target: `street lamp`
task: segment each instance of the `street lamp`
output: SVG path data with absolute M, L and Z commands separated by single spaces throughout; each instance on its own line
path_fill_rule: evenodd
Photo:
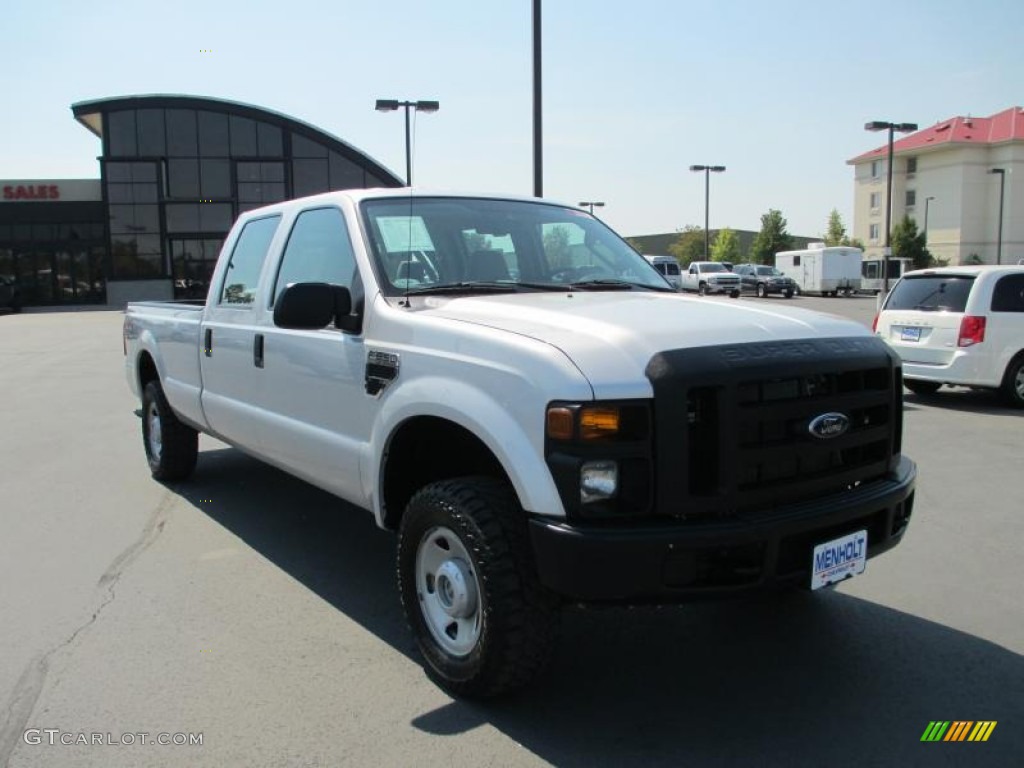
M 865 124 L 865 130 L 876 132 L 884 130 L 888 130 L 887 173 L 887 199 L 885 221 L 885 246 L 883 270 L 883 293 L 888 293 L 889 266 L 891 239 L 892 177 L 893 155 L 893 144 L 894 132 L 909 132 L 916 131 L 919 127 L 914 123 L 897 123 L 882 121 L 872 121 Z
M 927 246 L 928 236 L 928 226 L 929 206 L 930 202 L 936 198 L 933 196 L 929 196 L 925 198 L 924 232 L 925 239 L 925 243 Z
M 411 152 L 410 143 L 410 127 L 409 112 L 410 108 L 425 112 L 436 112 L 439 108 L 439 101 L 406 101 L 377 99 L 375 107 L 377 111 L 396 111 L 399 107 L 403 107 L 405 111 L 405 142 L 406 156 L 407 186 L 412 186 Z
M 709 175 L 711 171 L 717 173 L 726 171 L 726 166 L 695 165 L 691 165 L 689 170 L 693 172 L 704 172 L 705 176 L 705 259 L 710 258 L 709 234 Z
M 580 207 L 586 207 L 593 216 L 594 207 L 604 207 L 605 203 L 603 202 L 596 202 L 581 201 L 579 204 Z
M 1003 228 L 1003 213 L 1005 185 L 1005 177 L 1006 171 L 1002 168 L 994 168 L 989 170 L 989 173 L 1000 175 L 1000 198 L 997 237 L 997 265 L 1001 265 L 1002 232 Z

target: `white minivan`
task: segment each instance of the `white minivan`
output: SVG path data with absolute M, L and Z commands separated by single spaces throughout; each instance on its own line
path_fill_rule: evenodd
M 875 320 L 874 329 L 900 356 L 903 362 L 904 385 L 911 391 L 920 394 L 935 393 L 943 384 L 998 389 L 1013 406 L 1024 407 L 1024 266 L 958 266 L 907 272 L 889 294 Z
M 659 255 L 644 255 L 644 258 L 677 290 L 681 290 L 680 266 L 678 261 L 673 256 Z

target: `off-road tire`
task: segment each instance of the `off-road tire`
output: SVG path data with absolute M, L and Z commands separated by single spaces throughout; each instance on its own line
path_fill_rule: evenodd
M 405 615 L 431 678 L 451 695 L 469 698 L 488 698 L 525 686 L 547 666 L 556 643 L 559 609 L 559 601 L 539 584 L 528 536 L 526 517 L 507 483 L 488 477 L 465 477 L 432 483 L 416 493 L 406 507 L 399 531 L 397 559 L 397 578 Z M 453 532 L 470 557 L 469 568 L 476 583 L 480 616 L 479 636 L 469 653 L 458 657 L 441 646 L 432 634 L 422 606 L 427 583 L 418 584 L 417 559 L 420 543 L 440 528 Z
M 1020 354 L 1010 362 L 1005 373 L 1000 392 L 1004 400 L 1008 405 L 1018 408 L 1024 408 L 1024 354 Z
M 162 481 L 183 480 L 191 474 L 196 464 L 198 449 L 198 432 L 180 421 L 169 405 L 158 381 L 151 381 L 144 387 L 142 407 L 142 436 L 148 464 L 153 478 Z M 154 416 L 159 425 L 159 451 L 156 450 L 151 439 L 152 423 Z
M 904 379 L 903 383 L 906 388 L 917 395 L 931 395 L 936 393 L 941 386 L 941 383 L 929 381 L 912 379 Z

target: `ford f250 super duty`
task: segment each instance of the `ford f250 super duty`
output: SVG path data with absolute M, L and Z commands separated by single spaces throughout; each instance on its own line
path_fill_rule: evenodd
M 573 208 L 541 200 L 431 194 L 406 189 L 335 192 L 269 206 L 242 214 L 224 243 L 205 303 L 130 303 L 124 323 L 127 380 L 141 401 L 143 443 L 153 477 L 181 481 L 197 464 L 198 432 L 205 432 L 371 512 L 379 526 L 396 532 L 399 596 L 429 674 L 455 695 L 488 696 L 522 685 L 542 668 L 552 648 L 561 604 L 673 602 L 793 585 L 816 589 L 864 571 L 866 560 L 898 544 L 912 514 L 916 468 L 901 452 L 902 392 L 899 357 L 864 327 L 832 316 L 743 302 L 716 302 L 680 296 L 648 262 L 596 218 Z

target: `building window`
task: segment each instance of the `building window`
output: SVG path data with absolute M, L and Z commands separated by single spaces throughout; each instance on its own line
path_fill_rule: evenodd
M 881 173 L 881 160 L 875 160 L 871 162 L 871 178 L 878 178 Z
M 905 206 L 908 208 L 914 207 L 916 204 L 916 190 L 908 189 L 905 194 Z
M 879 224 L 870 224 L 869 229 L 869 239 L 872 241 L 878 241 L 879 237 L 880 228 Z
M 916 174 L 917 170 L 917 157 L 911 157 L 907 158 L 906 165 L 906 171 L 908 175 Z
M 878 209 L 880 202 L 880 192 L 872 192 L 870 195 L 870 207 L 873 209 Z

